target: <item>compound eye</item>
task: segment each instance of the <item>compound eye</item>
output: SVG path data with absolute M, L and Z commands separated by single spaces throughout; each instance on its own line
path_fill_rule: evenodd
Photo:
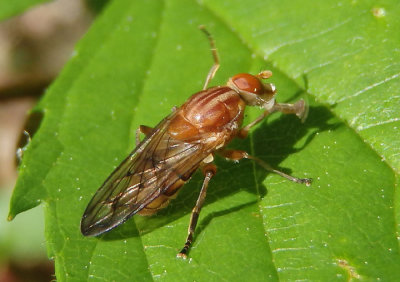
M 262 94 L 264 88 L 260 80 L 256 77 L 252 75 L 246 73 L 242 73 L 236 75 L 232 77 L 232 81 L 238 89 L 256 94 Z

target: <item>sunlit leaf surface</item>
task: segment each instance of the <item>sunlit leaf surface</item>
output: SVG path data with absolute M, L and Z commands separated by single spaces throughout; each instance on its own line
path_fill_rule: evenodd
M 396 1 L 277 1 L 112 1 L 77 47 L 73 57 L 37 107 L 36 112 L 44 114 L 41 126 L 26 153 L 11 203 L 10 218 L 42 202 L 46 208 L 46 233 L 49 256 L 56 261 L 56 279 L 76 281 L 90 280 L 119 281 L 151 280 L 196 281 L 337 280 L 359 279 L 393 281 L 400 276 L 400 261 L 398 239 L 399 202 L 396 187 L 399 172 L 400 82 L 399 21 L 400 7 Z M 201 88 L 212 61 L 207 40 L 197 28 L 204 23 L 216 39 L 222 65 L 212 84 L 224 84 L 229 77 L 240 72 L 256 73 L 266 68 L 274 72 L 272 80 L 278 88 L 278 101 L 294 101 L 302 97 L 310 103 L 309 119 L 303 124 L 292 116 L 274 115 L 252 131 L 248 139 L 234 141 L 229 147 L 244 149 L 273 165 L 300 177 L 313 177 L 312 187 L 302 186 L 268 173 L 251 162 L 229 163 L 217 157 L 218 175 L 212 180 L 188 261 L 177 259 L 175 255 L 183 245 L 191 210 L 196 200 L 202 179 L 198 172 L 168 208 L 151 218 L 135 217 L 111 232 L 98 238 L 84 238 L 79 231 L 80 218 L 90 198 L 114 168 L 134 148 L 134 132 L 141 123 L 152 126 Z M 246 118 L 247 123 L 260 112 L 251 108 Z

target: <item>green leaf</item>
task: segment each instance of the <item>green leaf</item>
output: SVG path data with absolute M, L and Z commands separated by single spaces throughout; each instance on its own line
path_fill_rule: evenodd
M 49 256 L 55 260 L 57 280 L 82 280 L 90 279 L 110 281 L 165 280 L 209 281 L 214 280 L 328 280 L 369 279 L 394 280 L 399 277 L 398 212 L 399 198 L 395 189 L 399 178 L 399 75 L 399 6 L 396 1 L 274 1 L 210 1 L 198 2 L 169 0 L 165 1 L 114 1 L 107 6 L 90 31 L 77 47 L 74 56 L 38 106 L 36 112 L 44 114 L 41 126 L 26 152 L 11 203 L 10 218 L 44 201 L 46 214 L 46 233 Z M 113 169 L 134 147 L 134 132 L 141 123 L 152 126 L 201 88 L 212 61 L 207 40 L 197 27 L 204 23 L 216 40 L 222 66 L 211 84 L 223 84 L 233 74 L 271 69 L 278 92 L 277 101 L 295 101 L 302 97 L 309 101 L 311 111 L 304 125 L 293 116 L 274 115 L 253 130 L 246 140 L 234 140 L 229 147 L 243 149 L 296 176 L 315 178 L 311 188 L 295 184 L 265 171 L 255 164 L 245 160 L 236 165 L 217 158 L 218 172 L 211 182 L 188 261 L 177 259 L 175 255 L 183 245 L 191 210 L 196 200 L 202 180 L 198 172 L 169 206 L 152 218 L 136 216 L 111 232 L 98 238 L 84 238 L 79 231 L 80 218 L 91 197 Z M 250 108 L 245 123 L 255 118 L 260 110 Z
M 41 3 L 47 2 L 50 0 L 0 0 L 0 20 L 3 20 L 11 17 L 21 13 L 30 8 Z

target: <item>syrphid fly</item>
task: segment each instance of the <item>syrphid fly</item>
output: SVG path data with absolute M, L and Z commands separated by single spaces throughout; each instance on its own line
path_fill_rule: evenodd
M 218 86 L 207 88 L 219 67 L 219 59 L 213 38 L 204 27 L 199 27 L 207 36 L 210 42 L 214 63 L 207 76 L 203 89 L 193 95 L 181 106 L 175 110 L 154 127 L 140 126 L 136 135 L 137 146 L 132 152 L 111 174 L 95 194 L 86 208 L 81 221 L 81 233 L 86 236 L 96 236 L 108 231 L 123 223 L 135 214 L 150 215 L 167 206 L 170 200 L 176 196 L 178 191 L 190 178 L 195 171 L 200 168 L 205 176 L 200 193 L 192 212 L 185 244 L 177 256 L 185 258 L 192 242 L 200 211 L 203 205 L 210 180 L 216 173 L 217 169 L 213 163 L 214 155 L 218 154 L 229 160 L 252 159 L 264 168 L 294 182 L 310 185 L 311 179 L 293 177 L 275 169 L 265 162 L 241 150 L 228 150 L 224 148 L 234 137 L 245 138 L 250 129 L 270 114 L 277 111 L 287 114 L 295 114 L 302 120 L 306 119 L 307 109 L 304 99 L 292 104 L 275 102 L 276 89 L 272 83 L 263 83 L 262 80 L 267 79 L 273 74 L 269 71 L 263 71 L 256 75 L 241 73 L 230 78 L 225 86 Z M 257 106 L 263 108 L 263 114 L 242 128 L 245 106 Z M 146 134 L 144 140 L 140 142 L 140 133 Z

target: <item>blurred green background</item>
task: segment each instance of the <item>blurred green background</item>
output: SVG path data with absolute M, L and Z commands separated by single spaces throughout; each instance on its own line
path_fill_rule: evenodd
M 0 183 L 0 281 L 49 281 L 54 279 L 54 262 L 48 259 L 44 234 L 44 220 L 43 207 L 38 207 L 27 213 L 23 213 L 11 222 L 7 221 L 10 199 L 15 182 L 18 159 L 16 155 L 17 148 L 24 146 L 27 140 L 21 131 L 25 128 L 33 133 L 39 124 L 33 118 L 27 123 L 30 109 L 35 105 L 37 101 L 71 55 L 75 44 L 87 30 L 95 17 L 102 9 L 106 5 L 107 1 L 60 0 L 56 1 L 36 0 L 18 0 L 14 1 L 0 0 L 0 7 Z

